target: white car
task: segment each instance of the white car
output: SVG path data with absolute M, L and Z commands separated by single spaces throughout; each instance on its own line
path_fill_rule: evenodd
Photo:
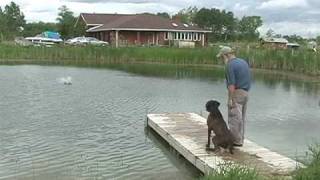
M 75 37 L 77 38 L 73 38 L 66 41 L 66 44 L 77 45 L 99 45 L 104 46 L 109 45 L 109 43 L 104 41 L 99 40 L 93 37 Z

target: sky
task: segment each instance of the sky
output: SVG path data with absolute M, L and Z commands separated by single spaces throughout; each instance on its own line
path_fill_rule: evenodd
M 39 21 L 48 22 L 55 22 L 57 17 L 59 7 L 65 5 L 78 16 L 81 12 L 90 13 L 116 13 L 121 14 L 151 12 L 149 13 L 166 12 L 172 15 L 184 8 L 191 6 L 195 6 L 199 8 L 214 8 L 225 9 L 233 12 L 238 17 L 257 15 L 262 17 L 264 24 L 259 30 L 261 34 L 265 34 L 269 29 L 273 29 L 277 34 L 288 35 L 296 34 L 307 38 L 320 36 L 320 0 L 13 0 L 17 4 L 18 4 L 25 15 L 26 22 L 35 22 Z M 0 0 L 0 5 L 2 8 L 7 4 L 9 4 L 12 0 Z

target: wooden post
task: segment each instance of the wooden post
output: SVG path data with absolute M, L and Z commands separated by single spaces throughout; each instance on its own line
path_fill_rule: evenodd
M 137 44 L 141 45 L 139 44 L 141 44 L 140 39 L 140 31 L 137 31 Z
M 116 48 L 120 47 L 119 46 L 119 32 L 120 31 L 116 30 Z
M 206 34 L 202 33 L 202 47 L 206 46 L 205 45 L 205 35 Z
M 154 46 L 155 42 L 155 32 L 153 32 L 152 35 L 153 36 L 152 43 Z
M 156 44 L 158 47 L 159 43 L 159 34 L 160 33 L 156 32 Z

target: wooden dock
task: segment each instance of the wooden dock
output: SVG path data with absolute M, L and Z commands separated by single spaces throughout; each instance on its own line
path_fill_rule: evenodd
M 218 170 L 220 166 L 226 163 L 233 163 L 246 166 L 251 168 L 255 168 L 261 174 L 269 176 L 287 176 L 298 167 L 302 167 L 303 165 L 296 161 L 260 146 L 253 142 L 246 139 L 243 147 L 236 147 L 233 155 L 229 154 L 228 151 L 219 153 L 214 153 L 206 150 L 205 146 L 207 142 L 207 130 L 206 119 L 194 113 L 168 113 L 164 114 L 147 114 L 148 123 L 147 124 L 192 164 L 201 171 L 206 174 L 211 173 L 213 169 Z

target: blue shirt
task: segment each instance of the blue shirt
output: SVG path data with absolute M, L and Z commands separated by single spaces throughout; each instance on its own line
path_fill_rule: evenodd
M 251 84 L 251 76 L 250 69 L 248 64 L 245 60 L 238 58 L 233 58 L 235 59 L 231 59 L 227 64 L 226 69 L 226 76 L 227 86 L 231 85 L 235 85 L 235 88 L 238 89 L 242 89 L 248 91 L 250 90 Z

